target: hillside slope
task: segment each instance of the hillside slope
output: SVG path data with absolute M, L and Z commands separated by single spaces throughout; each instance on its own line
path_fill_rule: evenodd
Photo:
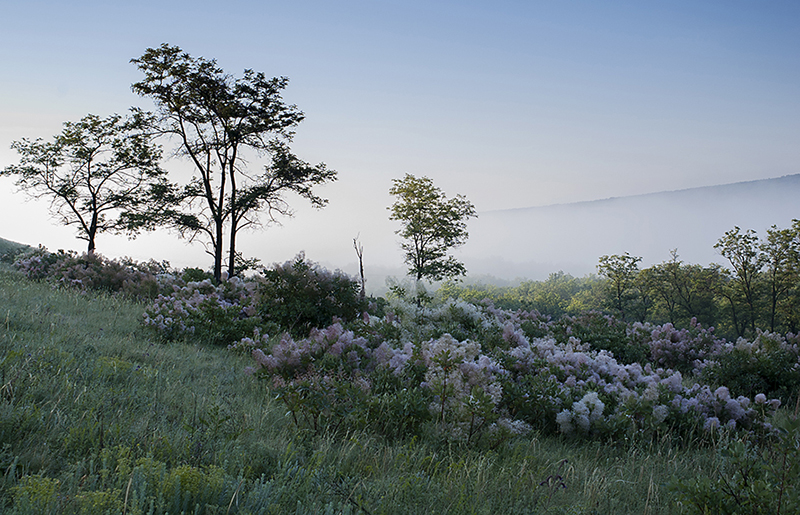
M 1 238 L 0 238 L 0 256 L 4 256 L 8 253 L 16 253 L 30 247 L 26 245 Z

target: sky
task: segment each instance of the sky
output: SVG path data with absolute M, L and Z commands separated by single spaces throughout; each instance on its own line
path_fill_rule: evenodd
M 24 138 L 52 138 L 66 121 L 75 121 L 89 113 L 105 116 L 136 106 L 152 108 L 150 102 L 131 93 L 130 85 L 142 77 L 130 60 L 163 43 L 177 45 L 190 54 L 216 60 L 226 72 L 239 76 L 245 68 L 291 79 L 282 97 L 306 113 L 291 147 L 300 158 L 312 163 L 324 162 L 338 173 L 338 181 L 317 190 L 330 204 L 319 212 L 290 197 L 296 215 L 279 225 L 240 236 L 240 249 L 266 263 L 286 261 L 303 249 L 310 260 L 355 272 L 354 236 L 363 244 L 367 268 L 401 269 L 397 222 L 388 221 L 391 182 L 407 173 L 431 178 L 447 195 L 464 194 L 480 212 L 574 202 L 769 178 L 800 172 L 800 6 L 797 2 L 689 1 L 655 2 L 421 1 L 226 1 L 54 2 L 3 2 L 3 29 L 0 42 L 0 168 L 18 162 L 10 142 Z M 48 202 L 27 200 L 10 178 L 0 179 L 0 237 L 50 248 L 85 249 L 72 228 L 59 225 L 47 215 Z M 164 230 L 134 240 L 101 234 L 97 250 L 106 256 L 166 259 L 176 266 L 211 266 L 201 244 L 190 245 Z M 164 166 L 177 173 L 188 165 L 172 160 Z

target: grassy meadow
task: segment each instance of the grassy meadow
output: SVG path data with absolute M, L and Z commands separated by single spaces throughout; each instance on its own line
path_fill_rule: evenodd
M 144 305 L 106 294 L 53 288 L 50 284 L 25 280 L 19 273 L 3 267 L 0 274 L 0 509 L 3 513 L 158 514 L 354 513 L 373 514 L 465 513 L 640 514 L 689 513 L 670 486 L 677 479 L 714 476 L 719 469 L 718 442 L 703 444 L 662 439 L 603 441 L 531 434 L 511 439 L 494 448 L 477 448 L 414 438 L 386 441 L 369 433 L 312 434 L 297 429 L 266 383 L 242 372 L 252 359 L 224 348 L 181 342 L 162 343 L 140 324 Z

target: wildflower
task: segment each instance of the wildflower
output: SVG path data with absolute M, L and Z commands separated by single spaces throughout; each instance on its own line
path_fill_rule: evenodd
M 716 429 L 720 426 L 720 422 L 718 418 L 716 417 L 710 417 L 705 420 L 704 426 L 704 430 L 707 431 L 712 431 Z

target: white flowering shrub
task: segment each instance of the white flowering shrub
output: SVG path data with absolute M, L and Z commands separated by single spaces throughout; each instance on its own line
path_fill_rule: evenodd
M 229 279 L 225 278 L 220 284 L 216 285 L 209 279 L 197 282 L 190 282 L 181 286 L 179 281 L 173 278 L 172 291 L 169 295 L 160 294 L 145 310 L 142 324 L 153 329 L 164 339 L 168 341 L 188 337 L 216 345 L 228 345 L 252 334 L 259 322 L 256 316 L 254 291 L 256 287 L 255 283 L 234 277 Z

